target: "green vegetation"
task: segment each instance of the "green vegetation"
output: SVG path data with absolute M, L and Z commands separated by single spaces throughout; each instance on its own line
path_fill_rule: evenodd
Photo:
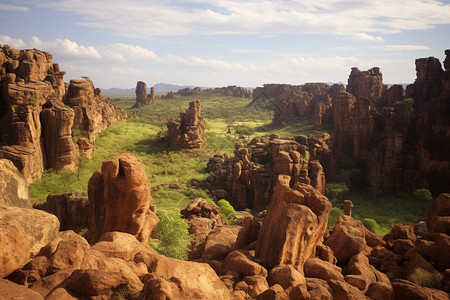
M 38 101 L 36 97 L 32 96 L 29 100 L 29 104 L 33 106 L 36 106 Z
M 227 216 L 230 214 L 235 212 L 234 208 L 232 206 L 227 200 L 223 199 L 222 199 L 217 202 L 217 205 L 220 209 L 222 215 L 226 217 Z
M 84 137 L 87 138 L 88 136 L 88 132 L 84 130 L 72 129 L 72 139 L 74 143 L 78 143 L 77 142 L 80 137 Z
M 328 220 L 328 226 L 334 226 L 337 219 L 344 214 L 343 210 L 337 207 L 333 206 L 330 212 Z
M 157 214 L 160 219 L 160 221 L 155 230 L 153 235 L 154 239 L 149 242 L 151 246 L 160 253 L 169 257 L 186 260 L 188 257 L 187 248 L 190 244 L 192 238 L 188 231 L 188 225 L 181 217 L 178 211 L 173 210 L 171 211 L 163 211 L 159 210 Z
M 33 200 L 44 201 L 49 193 L 62 193 L 72 191 L 79 191 L 86 195 L 88 180 L 106 158 L 125 152 L 132 152 L 145 164 L 147 178 L 152 189 L 151 194 L 158 208 L 161 223 L 154 236 L 157 240 L 152 240 L 151 245 L 161 253 L 180 258 L 186 257 L 186 247 L 190 239 L 185 223 L 179 218 L 179 211 L 190 203 L 194 198 L 200 197 L 212 201 L 204 190 L 198 188 L 192 183 L 204 180 L 211 175 L 206 168 L 209 158 L 217 154 L 233 155 L 235 143 L 241 139 L 249 140 L 255 137 L 275 133 L 285 136 L 302 134 L 310 135 L 315 133 L 310 122 L 302 121 L 287 122 L 282 128 L 271 125 L 273 110 L 263 105 L 248 106 L 252 99 L 236 98 L 207 92 L 200 95 L 167 99 L 158 99 L 154 105 L 145 106 L 139 109 L 131 109 L 135 102 L 134 95 L 115 102 L 130 112 L 134 112 L 139 118 L 130 118 L 100 133 L 95 144 L 94 158 L 91 162 L 82 157 L 79 162 L 80 169 L 76 172 L 57 173 L 51 170 L 44 172 L 43 178 L 30 185 L 30 193 Z M 341 205 L 344 199 L 350 199 L 354 202 L 353 216 L 363 221 L 370 230 L 380 235 L 387 233 L 395 223 L 410 223 L 423 215 L 424 203 L 428 206 L 429 199 L 419 192 L 416 197 L 409 195 L 394 195 L 378 190 L 376 197 L 368 190 L 366 166 L 347 157 L 339 163 L 340 174 L 337 181 L 326 186 L 326 193 L 334 205 L 330 214 L 329 225 L 333 225 L 336 219 L 343 214 Z M 186 110 L 189 102 L 198 98 L 202 104 L 202 115 L 206 123 L 205 133 L 207 140 L 202 149 L 172 151 L 167 143 L 160 139 L 157 134 L 167 132 L 166 122 L 172 118 L 178 118 L 180 113 Z M 221 210 L 228 212 L 227 221 L 232 224 L 239 223 L 242 215 L 221 202 Z M 87 136 L 87 132 L 74 131 L 73 136 L 75 141 L 81 136 Z M 170 189 L 169 183 L 181 183 L 182 189 Z M 258 215 L 265 215 L 265 210 Z
M 436 271 L 432 273 L 425 270 L 421 268 L 416 268 L 413 274 L 411 274 L 408 278 L 408 280 L 412 282 L 422 286 L 432 288 L 439 289 L 443 288 L 441 282 L 443 278 L 442 274 Z

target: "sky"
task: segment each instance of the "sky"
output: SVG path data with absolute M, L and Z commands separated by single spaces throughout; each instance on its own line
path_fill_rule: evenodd
M 140 79 L 150 86 L 160 83 L 209 87 L 219 87 L 231 85 L 254 87 L 269 83 L 303 84 L 307 82 L 339 82 L 346 83 L 352 67 L 367 70 L 373 67 L 380 67 L 384 84 L 413 83 L 416 77 L 414 60 L 420 58 L 432 56 L 444 61 L 444 49 L 450 49 L 450 0 L 282 0 L 194 0 L 188 1 L 166 0 L 0 0 L 0 44 L 20 49 L 36 48 L 53 53 L 53 62 L 60 64 L 61 70 L 66 71 L 65 81 L 89 75 L 97 88 L 133 88 Z

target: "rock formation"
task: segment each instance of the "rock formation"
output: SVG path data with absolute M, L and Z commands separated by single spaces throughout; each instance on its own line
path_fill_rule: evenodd
M 325 134 L 323 137 L 312 137 L 300 136 L 285 138 L 275 135 L 254 139 L 247 145 L 238 142 L 235 147 L 234 156 L 229 158 L 225 155 L 217 155 L 209 159 L 207 167 L 215 176 L 208 178 L 205 183 L 216 201 L 224 198 L 230 201 L 237 209 L 252 208 L 263 211 L 272 199 L 274 185 L 279 175 L 287 175 L 291 177 L 290 186 L 292 187 L 298 182 L 309 184 L 324 194 L 325 184 L 325 173 L 322 169 L 328 170 L 330 163 L 331 154 L 327 144 L 329 136 Z
M 437 58 L 416 59 L 417 79 L 413 85 L 408 86 L 404 93 L 401 86 L 392 86 L 383 93 L 381 87 L 381 74 L 378 70 L 372 69 L 364 72 L 354 69 L 350 75 L 347 93 L 342 93 L 333 99 L 334 138 L 333 155 L 336 162 L 346 155 L 366 162 L 371 173 L 376 174 L 382 179 L 385 186 L 395 190 L 412 191 L 419 188 L 427 188 L 435 192 L 445 191 L 450 179 L 450 125 L 449 118 L 450 112 L 449 95 L 442 88 L 450 69 L 443 71 Z
M 331 101 L 339 92 L 344 91 L 344 86 L 336 84 L 332 86 L 324 83 L 309 83 L 297 86 L 284 84 L 266 84 L 262 87 L 256 88 L 253 92 L 253 99 L 252 103 L 258 102 L 262 99 L 271 99 L 271 103 L 274 108 L 273 124 L 282 124 L 283 122 L 295 119 L 308 120 L 313 120 L 314 124 L 314 129 L 318 130 L 322 130 L 322 124 L 331 125 Z
M 105 232 L 115 231 L 126 232 L 132 234 L 143 244 L 147 244 L 150 236 L 159 221 L 156 215 L 156 208 L 153 203 L 145 171 L 145 167 L 132 153 L 125 153 L 118 156 L 103 161 L 101 169 L 97 170 L 90 179 L 88 185 L 88 193 L 90 209 L 89 236 L 92 244 L 96 242 Z
M 52 62 L 52 57 L 50 53 L 38 50 L 17 50 L 5 45 L 0 48 L 0 127 L 4 130 L 0 130 L 0 157 L 11 160 L 23 175 L 28 184 L 39 178 L 45 169 L 50 168 L 57 170 L 70 170 L 75 168 L 78 155 L 78 150 L 71 137 L 74 129 L 87 131 L 92 144 L 95 139 L 97 133 L 127 116 L 125 112 L 111 102 L 102 97 L 99 89 L 94 90 L 93 83 L 89 80 L 72 81 L 66 94 L 66 86 L 63 79 L 65 72 L 60 71 L 59 65 Z
M 147 85 L 146 83 L 142 81 L 138 81 L 136 87 L 135 91 L 136 95 L 136 102 L 133 108 L 137 108 L 141 107 L 145 105 L 154 104 L 155 102 L 155 94 L 154 89 L 152 86 L 150 95 L 147 95 Z
M 302 271 L 304 263 L 310 258 L 315 256 L 316 246 L 317 242 L 321 239 L 327 226 L 328 216 L 331 209 L 331 202 L 308 184 L 296 183 L 293 189 L 289 187 L 291 178 L 287 175 L 279 175 L 276 182 L 272 199 L 260 230 L 256 245 L 256 257 L 260 258 L 263 265 L 267 268 L 272 268 L 278 265 L 291 265 L 296 269 Z
M 168 129 L 167 138 L 172 149 L 187 149 L 200 148 L 205 138 L 204 135 L 204 128 L 205 124 L 203 119 L 200 115 L 201 108 L 201 104 L 199 100 L 196 100 L 189 103 L 189 109 L 182 113 L 180 113 L 180 120 L 173 119 L 169 120 L 167 124 Z
M 10 206 L 27 208 L 31 208 L 32 204 L 30 199 L 27 185 L 22 175 L 19 171 L 11 161 L 6 159 L 0 159 L 0 206 Z

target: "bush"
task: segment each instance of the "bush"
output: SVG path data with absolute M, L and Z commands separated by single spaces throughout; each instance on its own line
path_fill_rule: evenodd
M 246 125 L 237 125 L 235 128 L 235 133 L 240 136 L 250 136 L 254 134 L 255 133 L 255 129 L 250 127 Z
M 408 280 L 421 286 L 426 287 L 440 289 L 442 285 L 441 284 L 442 278 L 443 280 L 443 275 L 437 271 L 432 273 L 425 270 L 421 268 L 416 268 L 413 274 L 411 274 L 408 278 Z
M 233 207 L 227 200 L 223 199 L 222 199 L 217 202 L 217 206 L 220 208 L 221 214 L 222 214 L 226 217 L 230 214 L 235 212 L 235 211 Z
M 325 196 L 335 205 L 344 201 L 345 195 L 345 193 L 350 190 L 349 189 L 346 184 L 342 183 L 335 183 L 331 184 L 326 184 L 325 191 Z
M 169 257 L 185 260 L 188 258 L 188 254 L 187 250 L 193 237 L 188 233 L 188 225 L 181 217 L 178 211 L 159 211 L 157 214 L 160 219 L 160 221 L 154 232 L 153 237 L 160 241 L 151 241 L 149 245 L 159 253 Z
M 334 226 L 337 219 L 344 214 L 343 210 L 336 207 L 332 207 L 332 208 L 329 215 L 328 220 L 328 226 Z
M 371 218 L 365 218 L 361 220 L 361 221 L 366 228 L 372 232 L 376 234 L 380 235 L 381 226 L 375 220 Z

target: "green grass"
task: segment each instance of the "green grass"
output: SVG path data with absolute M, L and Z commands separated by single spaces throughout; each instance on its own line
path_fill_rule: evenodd
M 421 268 L 416 268 L 413 274 L 411 274 L 408 278 L 408 280 L 422 286 L 432 288 L 439 289 L 443 288 L 441 282 L 443 278 L 443 275 L 437 271 L 432 273 L 425 270 Z

